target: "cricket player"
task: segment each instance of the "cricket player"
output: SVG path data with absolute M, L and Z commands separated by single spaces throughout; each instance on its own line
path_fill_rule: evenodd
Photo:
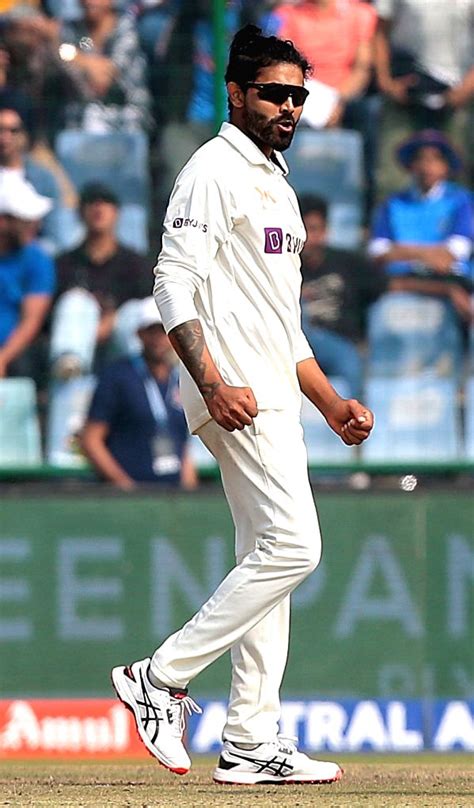
M 320 529 L 309 482 L 300 413 L 302 391 L 314 404 L 346 445 L 360 444 L 372 431 L 373 414 L 358 401 L 341 399 L 321 371 L 302 332 L 300 322 L 300 256 L 306 236 L 296 197 L 286 180 L 288 169 L 280 153 L 289 147 L 307 95 L 303 82 L 311 67 L 290 42 L 263 36 L 260 29 L 249 25 L 236 34 L 231 46 L 226 76 L 231 121 L 222 125 L 218 135 L 195 152 L 176 180 L 166 216 L 162 248 L 156 267 L 155 297 L 166 331 L 181 361 L 182 398 L 189 426 L 216 458 L 235 525 L 236 565 L 198 612 L 147 659 L 113 669 L 112 678 L 118 695 L 134 714 L 139 734 L 148 750 L 168 769 L 183 775 L 192 765 L 182 741 L 185 713 L 199 709 L 187 693 L 188 682 L 230 648 L 232 661 L 232 682 L 223 746 L 213 778 L 220 783 L 330 783 L 342 777 L 337 763 L 317 761 L 300 752 L 293 741 L 277 736 L 280 713 L 279 691 L 288 653 L 290 594 L 317 566 L 321 555 Z

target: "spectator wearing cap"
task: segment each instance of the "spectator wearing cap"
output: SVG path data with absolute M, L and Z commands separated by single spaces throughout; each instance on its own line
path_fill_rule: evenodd
M 58 280 L 58 296 L 64 296 L 68 291 L 79 288 L 87 291 L 97 302 L 100 308 L 100 319 L 96 337 L 99 349 L 105 348 L 112 334 L 117 308 L 130 299 L 141 298 L 150 290 L 151 280 L 149 266 L 144 256 L 118 242 L 116 231 L 120 205 L 118 198 L 107 186 L 97 183 L 90 183 L 83 187 L 80 196 L 80 215 L 86 231 L 84 240 L 78 247 L 59 256 L 57 260 Z
M 377 176 L 380 195 L 384 196 L 402 185 L 403 178 L 392 159 L 394 146 L 412 133 L 427 128 L 441 129 L 462 148 L 470 164 L 465 165 L 466 179 L 474 179 L 472 157 L 474 146 L 472 119 L 474 94 L 474 0 L 375 0 L 374 5 L 379 17 L 375 43 L 375 67 L 378 86 L 383 96 L 383 108 L 380 137 L 381 146 Z
M 397 150 L 398 161 L 411 178 L 410 185 L 406 189 L 391 195 L 375 210 L 369 250 L 369 255 L 384 267 L 389 279 L 389 289 L 395 291 L 403 290 L 448 297 L 462 320 L 468 320 L 473 316 L 469 292 L 471 287 L 470 260 L 473 243 L 473 210 L 470 193 L 449 179 L 461 170 L 461 160 L 448 138 L 437 130 L 424 130 L 404 141 Z
M 28 153 L 28 135 L 23 114 L 19 110 L 12 107 L 2 107 L 0 102 L 0 181 L 8 176 L 17 176 L 25 179 L 34 187 L 38 194 L 48 197 L 51 201 L 50 212 L 43 220 L 40 233 L 45 248 L 54 253 L 59 241 L 59 236 L 55 224 L 55 213 L 61 202 L 61 193 L 57 180 L 51 171 L 33 159 Z
M 188 433 L 179 395 L 179 385 L 171 347 L 153 298 L 149 297 L 141 301 L 137 323 L 137 332 L 142 348 L 141 355 L 122 358 L 110 364 L 99 377 L 82 436 L 82 446 L 87 456 L 102 478 L 123 490 L 133 490 L 138 483 L 151 483 L 166 486 L 179 486 L 189 489 L 196 486 L 196 476 L 188 451 Z
M 41 352 L 37 340 L 49 310 L 55 286 L 55 268 L 52 260 L 38 244 L 31 240 L 31 231 L 51 209 L 51 200 L 38 194 L 32 186 L 17 174 L 0 177 L 0 377 L 18 375 L 32 376 L 40 385 L 42 381 L 41 372 Z

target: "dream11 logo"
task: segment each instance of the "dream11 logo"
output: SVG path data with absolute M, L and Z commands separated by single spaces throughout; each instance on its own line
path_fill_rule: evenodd
M 264 228 L 265 236 L 265 243 L 264 252 L 270 254 L 281 254 L 283 250 L 283 233 L 281 228 L 275 228 L 268 227 Z

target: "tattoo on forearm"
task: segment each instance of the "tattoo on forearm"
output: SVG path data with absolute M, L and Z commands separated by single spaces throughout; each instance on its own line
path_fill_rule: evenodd
M 204 399 L 208 401 L 212 400 L 217 390 L 220 385 L 220 382 L 216 382 L 212 383 L 204 383 L 199 386 L 200 391 Z
M 194 380 L 205 400 L 212 399 L 220 383 L 218 382 L 211 383 L 205 382 L 206 364 L 202 357 L 205 345 L 204 337 L 200 321 L 196 319 L 187 322 L 172 329 L 169 335 L 176 351 Z

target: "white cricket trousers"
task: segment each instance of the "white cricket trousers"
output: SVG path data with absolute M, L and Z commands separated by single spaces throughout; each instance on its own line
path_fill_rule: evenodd
M 279 691 L 287 659 L 289 634 L 289 596 L 292 590 L 316 568 L 321 556 L 321 540 L 318 520 L 308 477 L 306 451 L 299 414 L 292 411 L 260 411 L 253 425 L 241 431 L 228 432 L 210 420 L 198 432 L 199 437 L 215 457 L 220 467 L 223 485 L 235 526 L 236 565 L 197 613 L 178 631 L 167 639 L 153 654 L 150 671 L 163 683 L 175 687 L 183 687 L 206 667 L 230 648 L 232 661 L 232 680 L 228 716 L 223 735 L 228 740 L 253 743 L 272 741 L 276 737 L 280 715 Z

